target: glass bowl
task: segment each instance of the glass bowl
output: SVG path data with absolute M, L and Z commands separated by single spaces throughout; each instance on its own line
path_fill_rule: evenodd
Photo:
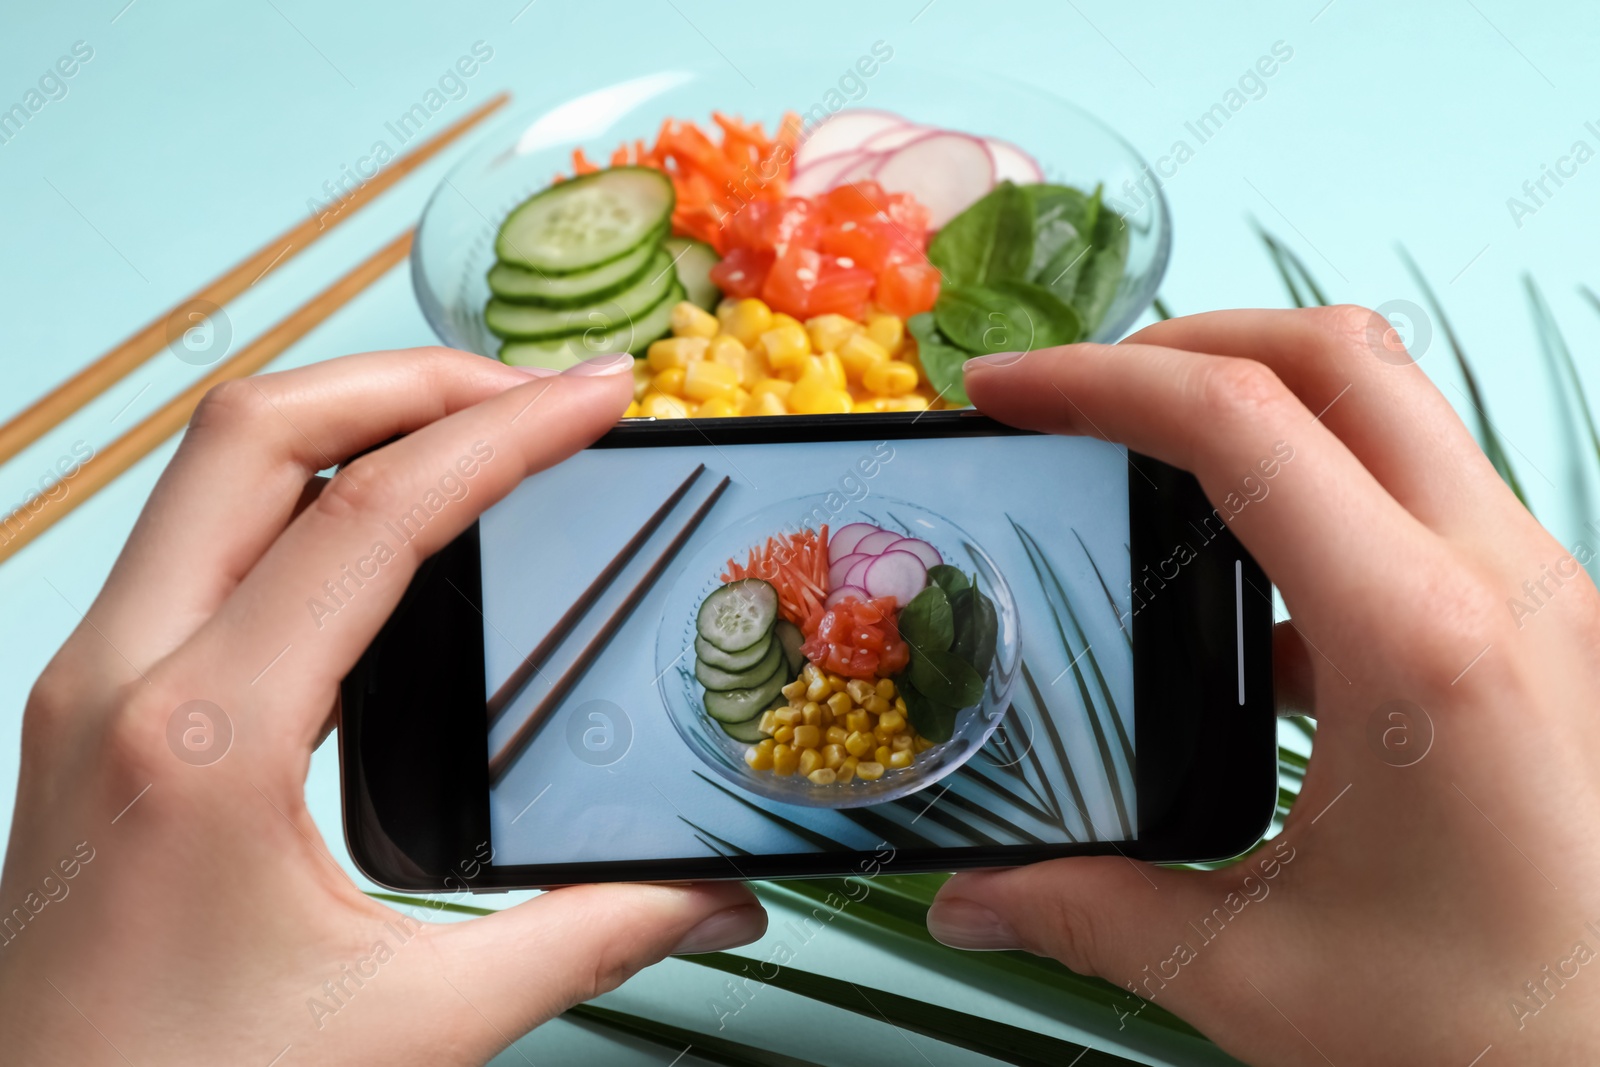
M 671 722 L 689 748 L 722 779 L 769 800 L 810 807 L 845 808 L 881 803 L 913 794 L 952 773 L 981 749 L 1004 716 L 1018 669 L 1020 635 L 1016 604 L 1006 581 L 984 549 L 954 523 L 916 504 L 880 497 L 869 498 L 870 509 L 849 506 L 835 512 L 836 499 L 825 493 L 772 505 L 714 533 L 676 573 L 660 618 L 655 654 L 657 688 Z M 743 759 L 748 745 L 730 738 L 703 709 L 703 688 L 694 675 L 693 645 L 697 612 L 704 598 L 719 586 L 728 560 L 746 560 L 749 549 L 775 534 L 812 524 L 816 515 L 830 515 L 828 523 L 834 530 L 854 521 L 901 529 L 933 546 L 945 560 L 977 575 L 979 587 L 994 603 L 998 625 L 995 660 L 986 679 L 982 702 L 959 711 L 951 739 L 921 752 L 909 768 L 887 771 L 880 780 L 817 785 L 798 775 L 783 777 L 750 768 Z
M 735 114 L 773 130 L 786 110 L 806 114 L 842 100 L 845 107 L 886 109 L 919 123 L 941 126 L 1011 141 L 1036 158 L 1049 181 L 1074 185 L 1088 191 L 1103 183 L 1107 202 L 1125 215 L 1131 232 L 1125 276 L 1093 340 L 1109 342 L 1121 337 L 1153 301 L 1168 261 L 1172 234 L 1167 207 L 1148 165 L 1124 139 L 1085 111 L 1042 90 L 992 76 L 979 79 L 890 58 L 866 78 L 839 71 L 762 62 L 757 89 L 727 65 L 663 70 L 577 94 L 562 92 L 494 126 L 447 175 L 424 209 L 411 256 L 413 285 L 424 316 L 444 345 L 495 356 L 500 343 L 485 327 L 481 314 L 489 297 L 486 276 L 494 261 L 494 244 L 500 223 L 517 204 L 570 169 L 572 151 L 581 146 L 593 160 L 604 161 L 621 141 L 654 140 L 663 119 L 671 116 L 709 125 L 712 110 Z M 859 98 L 845 90 L 860 85 Z

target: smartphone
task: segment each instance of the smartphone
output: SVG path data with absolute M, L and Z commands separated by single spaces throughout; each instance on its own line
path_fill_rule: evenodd
M 393 615 L 343 686 L 340 738 L 346 838 L 354 861 L 374 882 L 403 891 L 501 890 L 609 880 L 740 879 L 991 867 L 1102 852 L 1161 862 L 1218 860 L 1249 848 L 1268 827 L 1277 800 L 1269 584 L 1189 474 L 1107 442 L 1017 431 L 971 411 L 624 423 L 579 455 L 529 478 L 420 569 Z M 471 492 L 465 470 L 444 496 Z M 486 444 L 470 462 L 495 462 Z

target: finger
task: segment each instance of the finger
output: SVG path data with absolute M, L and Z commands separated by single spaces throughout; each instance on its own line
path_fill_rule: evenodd
M 977 950 L 1021 949 L 1057 960 L 1079 974 L 1102 977 L 1145 998 L 1154 999 L 1183 1014 L 1184 998 L 1166 996 L 1166 989 L 1145 988 L 1150 969 L 1172 956 L 1175 943 L 1195 938 L 1187 923 L 1205 918 L 1231 885 L 1230 873 L 1169 870 L 1119 857 L 1095 857 L 1057 860 L 1008 870 L 957 873 L 940 889 L 928 914 L 928 931 L 939 941 L 954 948 Z M 1198 977 L 1185 984 L 1191 989 L 1209 980 Z
M 491 916 L 438 929 L 437 943 L 444 968 L 467 999 L 508 1034 L 519 1034 L 577 1004 L 611 990 L 638 971 L 670 955 L 714 951 L 744 945 L 763 936 L 768 917 L 750 890 L 734 882 L 678 886 L 622 885 L 576 886 L 557 890 Z
M 1315 718 L 1313 663 L 1306 643 L 1293 622 L 1286 620 L 1273 625 L 1273 680 L 1277 714 L 1281 716 L 1301 715 Z
M 630 357 L 599 357 L 562 375 L 529 382 L 423 428 L 344 467 L 263 556 L 230 597 L 176 657 L 175 671 L 207 671 L 243 710 L 271 708 L 282 728 L 269 731 L 299 746 L 310 744 L 326 710 L 328 694 L 348 672 L 396 605 L 420 562 L 446 545 L 526 477 L 571 455 L 613 425 L 631 399 Z
M 397 352 L 373 352 L 231 382 L 213 389 L 200 404 L 174 457 L 153 492 L 89 617 L 109 641 L 135 662 L 145 666 L 177 646 L 216 609 L 290 521 L 314 472 L 338 464 L 354 453 L 460 410 L 528 379 L 527 375 L 493 360 L 441 347 Z
M 1388 321 L 1370 309 L 1350 305 L 1296 310 L 1258 309 L 1206 313 L 1158 322 L 1131 336 L 1129 342 L 1249 359 L 1266 364 L 1331 429 L 1395 499 L 1433 529 L 1450 534 L 1495 538 L 1499 516 L 1516 516 L 1515 501 L 1449 403 L 1399 343 Z
M 1264 365 L 1254 361 L 1127 343 L 1111 346 L 1085 344 L 968 360 L 964 376 L 969 396 L 981 410 L 1005 422 L 1041 431 L 1100 436 L 1194 473 L 1215 509 L 1210 523 L 1230 527 L 1262 565 L 1309 636 L 1337 658 L 1360 647 L 1379 617 L 1391 627 L 1393 591 L 1443 568 L 1437 538 L 1384 491 L 1345 446 Z M 1216 535 L 1197 532 L 1198 552 Z

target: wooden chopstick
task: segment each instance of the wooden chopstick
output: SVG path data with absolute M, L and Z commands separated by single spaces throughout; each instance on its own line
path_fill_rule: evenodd
M 576 660 L 557 680 L 507 742 L 489 761 L 489 780 L 491 788 L 498 783 L 536 735 L 555 707 L 581 679 L 709 513 L 732 480 L 725 475 L 708 497 L 690 517 L 684 527 L 664 549 L 663 553 L 644 575 L 581 652 Z
M 414 231 L 407 231 L 222 363 L 203 378 L 80 465 L 67 484 L 70 491 L 57 498 L 41 497 L 22 505 L 0 521 L 0 563 L 12 555 L 185 426 L 206 391 L 223 381 L 245 377 L 260 369 L 408 256 Z
M 491 726 L 521 690 L 536 673 L 550 653 L 564 641 L 584 615 L 661 525 L 706 468 L 702 462 L 650 517 L 558 620 L 547 634 L 487 702 L 488 721 Z
M 191 305 L 201 301 L 220 307 L 317 240 L 423 164 L 506 103 L 510 95 L 501 93 L 383 168 L 341 202 L 335 213 L 308 218 L 285 232 L 180 303 L 174 306 L 0 427 L 0 463 L 4 463 L 167 346 L 171 341 L 170 323 Z

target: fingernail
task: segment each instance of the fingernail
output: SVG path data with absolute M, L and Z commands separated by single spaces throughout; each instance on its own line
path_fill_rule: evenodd
M 551 368 L 535 366 L 517 366 L 512 368 L 532 378 L 545 378 L 558 375 L 560 372 Z
M 1023 352 L 1000 352 L 969 358 L 964 365 L 964 369 L 976 367 L 1005 367 L 1013 365 L 1021 361 L 1027 353 Z
M 573 376 L 595 376 L 616 374 L 630 370 L 633 364 L 633 357 L 626 353 L 615 353 L 596 356 L 585 360 L 566 369 L 562 374 Z
M 1017 937 L 1009 925 L 991 910 L 974 902 L 958 899 L 936 899 L 928 911 L 927 924 L 929 932 L 936 940 L 950 947 L 969 950 L 995 950 L 1014 949 L 1020 947 Z
M 768 916 L 760 906 L 742 905 L 718 912 L 703 920 L 689 931 L 671 951 L 671 955 L 702 953 L 727 949 L 747 944 L 760 938 L 766 930 Z

